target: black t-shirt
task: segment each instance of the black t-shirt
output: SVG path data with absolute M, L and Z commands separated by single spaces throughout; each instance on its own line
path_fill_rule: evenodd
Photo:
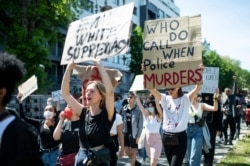
M 131 110 L 127 108 L 126 114 L 127 124 L 127 133 L 125 134 L 132 134 L 132 111 Z
M 19 107 L 20 109 L 20 118 L 25 120 L 28 123 L 32 125 L 38 130 L 39 134 L 39 143 L 41 148 L 46 149 L 50 149 L 55 147 L 59 145 L 60 144 L 60 140 L 58 141 L 54 140 L 53 137 L 53 133 L 58 123 L 58 119 L 59 118 L 55 117 L 55 124 L 47 129 L 48 128 L 44 128 L 44 124 L 45 120 L 38 119 L 29 117 L 26 117 L 24 114 L 23 108 L 21 103 Z
M 78 152 L 79 148 L 79 139 L 78 135 L 80 123 L 80 120 L 76 120 L 78 121 L 66 121 L 63 123 L 62 130 L 63 130 L 62 133 L 61 141 L 62 145 L 62 154 L 68 154 Z
M 83 110 L 80 117 L 81 123 L 79 133 L 80 142 L 80 146 L 84 148 L 90 147 L 94 147 L 102 145 L 108 144 L 111 139 L 110 134 L 110 130 L 115 119 L 115 112 L 111 122 L 110 120 L 109 122 L 107 112 L 106 110 L 102 110 L 101 113 L 95 116 L 91 116 L 85 107 Z M 86 138 L 88 142 L 88 146 L 86 140 Z M 85 120 L 87 120 L 86 124 L 85 121 Z M 86 134 L 85 136 L 85 132 L 86 130 Z M 86 114 L 86 119 L 85 117 Z
M 50 128 L 44 128 L 44 121 L 42 121 L 40 127 L 40 146 L 44 149 L 50 149 L 59 145 L 60 141 L 58 141 L 54 140 L 53 135 L 53 133 L 55 129 L 57 124 L 54 125 L 49 127 Z
M 4 165 L 13 166 L 41 166 L 44 164 L 41 160 L 39 150 L 39 146 L 37 140 L 36 135 L 31 134 L 31 131 L 29 131 L 27 124 L 19 119 L 20 118 L 15 117 L 15 118 L 5 129 L 3 133 L 1 141 L 0 156 L 0 164 L 4 166 Z

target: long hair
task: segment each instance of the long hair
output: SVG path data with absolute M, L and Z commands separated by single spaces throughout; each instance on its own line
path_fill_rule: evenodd
M 104 84 L 99 81 L 93 80 L 95 81 L 89 81 L 87 85 L 87 86 L 91 84 L 94 84 L 101 96 L 102 96 L 102 101 L 101 99 L 99 107 L 102 109 L 106 109 L 105 104 L 106 106 L 105 99 L 106 93 L 106 89 L 104 85 Z
M 181 87 L 179 88 L 177 93 L 178 97 L 182 97 L 184 93 L 183 92 Z

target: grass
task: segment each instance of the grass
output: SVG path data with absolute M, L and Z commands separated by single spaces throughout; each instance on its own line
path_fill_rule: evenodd
M 228 152 L 226 157 L 220 161 L 220 162 L 215 165 L 218 166 L 250 166 L 250 134 L 247 134 L 242 140 L 237 142 L 238 143 L 234 145 L 231 151 Z

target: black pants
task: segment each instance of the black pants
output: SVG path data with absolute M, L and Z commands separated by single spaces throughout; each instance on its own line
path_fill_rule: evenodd
M 111 143 L 108 145 L 108 147 L 110 151 L 111 160 L 110 161 L 110 166 L 116 166 L 117 164 L 117 162 L 118 158 L 116 153 L 119 151 L 119 147 L 118 136 L 116 135 L 111 137 L 112 139 Z
M 235 120 L 232 115 L 227 115 L 225 119 L 223 119 L 223 132 L 225 140 L 225 141 L 229 140 L 232 141 L 234 137 L 235 133 L 236 126 L 235 124 Z M 230 128 L 230 137 L 228 140 L 228 135 L 227 131 L 228 129 L 228 125 Z
M 169 166 L 182 166 L 183 160 L 185 156 L 187 148 L 187 136 L 186 131 L 182 131 L 184 132 L 178 133 L 179 140 L 179 144 L 177 145 L 167 145 L 166 142 L 166 133 L 163 134 L 162 139 L 165 152 L 165 154 L 169 164 Z
M 239 115 L 235 116 L 234 120 L 235 118 L 236 128 L 236 133 L 238 137 L 240 135 L 241 121 L 242 116 L 240 115 Z

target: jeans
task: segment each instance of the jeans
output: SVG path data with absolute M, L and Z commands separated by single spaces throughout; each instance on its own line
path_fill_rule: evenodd
M 55 166 L 56 164 L 57 158 L 60 154 L 59 148 L 58 150 L 52 151 L 47 153 L 43 153 L 43 155 L 41 157 L 43 162 L 45 166 Z
M 84 166 L 83 163 L 83 162 L 86 158 L 88 154 L 87 150 L 85 150 L 79 149 L 78 153 L 77 153 L 74 166 Z M 101 166 L 109 166 L 110 164 L 108 160 L 107 162 L 101 163 Z
M 202 128 L 195 124 L 196 125 L 189 125 L 187 129 L 187 138 L 188 146 L 187 144 L 188 149 L 188 153 L 189 165 L 192 166 L 200 166 L 201 164 L 202 153 L 203 137 L 203 133 Z

